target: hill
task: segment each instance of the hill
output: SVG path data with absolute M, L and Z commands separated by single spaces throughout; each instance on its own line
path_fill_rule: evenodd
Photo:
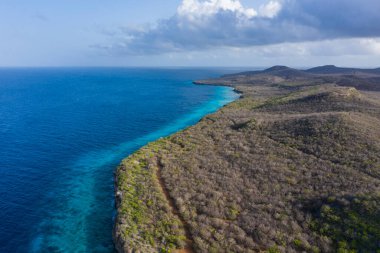
M 313 68 L 306 70 L 306 72 L 316 74 L 356 74 L 361 73 L 380 75 L 380 68 L 374 69 L 365 69 L 351 68 L 347 68 L 337 67 L 333 65 L 324 65 L 326 66 L 322 66 Z
M 335 79 L 337 74 L 315 74 L 279 66 L 258 72 L 248 72 L 225 76 L 219 79 L 198 81 L 198 83 L 231 85 L 242 94 L 241 98 L 213 114 L 207 116 L 194 126 L 150 144 L 123 161 L 116 173 L 116 186 L 118 213 L 114 234 L 118 252 L 130 252 L 135 249 L 145 252 L 297 252 L 376 252 L 380 247 L 380 102 L 379 84 L 372 80 L 367 84 L 356 83 L 357 78 L 368 78 L 341 74 L 344 78 Z
M 297 86 L 307 86 L 318 85 L 328 83 L 335 84 L 341 86 L 347 86 L 354 87 L 361 90 L 374 91 L 380 91 L 380 68 L 373 69 L 342 68 L 331 65 L 327 65 L 306 70 L 299 70 L 283 66 L 276 66 L 260 71 L 252 71 L 226 75 L 221 78 L 195 81 L 196 84 L 221 85 L 231 86 L 248 85 L 254 86 L 261 85 L 280 85 L 289 89 L 291 89 Z
M 268 75 L 273 75 L 286 78 L 292 77 L 303 76 L 309 76 L 307 72 L 299 70 L 298 70 L 284 66 L 273 66 L 273 67 L 260 71 L 254 71 L 242 72 L 240 73 L 227 75 L 223 76 L 224 78 L 228 77 L 241 76 L 246 76 L 263 75 L 267 74 Z

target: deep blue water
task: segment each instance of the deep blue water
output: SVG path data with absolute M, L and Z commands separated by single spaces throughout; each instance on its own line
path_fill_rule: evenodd
M 146 69 L 104 68 L 70 68 L 12 69 L 0 69 L 0 252 L 113 252 L 112 237 L 112 221 L 114 213 L 113 192 L 113 172 L 121 159 L 148 142 L 169 134 L 197 122 L 202 116 L 215 110 L 237 97 L 230 89 L 225 87 L 197 86 L 192 84 L 191 80 L 217 76 L 235 71 L 226 69 Z

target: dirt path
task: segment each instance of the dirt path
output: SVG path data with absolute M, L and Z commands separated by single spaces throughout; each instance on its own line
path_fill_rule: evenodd
M 168 202 L 170 207 L 173 214 L 177 216 L 183 225 L 185 231 L 186 241 L 187 246 L 183 249 L 179 249 L 174 251 L 176 253 L 195 253 L 194 249 L 193 248 L 193 242 L 191 234 L 188 225 L 180 213 L 174 202 L 174 200 L 170 195 L 169 191 L 166 187 L 165 182 L 161 174 L 162 165 L 157 160 L 157 166 L 158 168 L 156 174 L 160 186 Z

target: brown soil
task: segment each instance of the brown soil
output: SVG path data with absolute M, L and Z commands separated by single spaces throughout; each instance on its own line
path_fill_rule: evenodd
M 186 247 L 183 249 L 179 249 L 172 251 L 175 253 L 194 253 L 192 236 L 191 235 L 189 228 L 186 222 L 181 215 L 179 211 L 174 202 L 174 199 L 171 197 L 169 192 L 165 184 L 163 177 L 161 176 L 161 172 L 162 166 L 158 161 L 157 163 L 158 168 L 157 171 L 157 178 L 159 182 L 159 184 L 167 200 L 173 214 L 177 216 L 183 225 L 185 231 L 186 239 Z

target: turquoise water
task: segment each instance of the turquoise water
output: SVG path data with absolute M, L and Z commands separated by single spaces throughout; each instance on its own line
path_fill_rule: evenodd
M 198 86 L 192 84 L 191 80 L 217 76 L 237 70 L 219 69 L 144 69 L 100 68 L 80 69 L 0 69 L 0 140 L 2 144 L 0 148 L 0 218 L 0 252 L 113 252 L 112 235 L 112 227 L 114 214 L 113 183 L 113 172 L 121 160 L 129 154 L 149 142 L 168 135 L 195 123 L 206 114 L 213 112 L 227 103 L 234 100 L 238 96 L 228 87 Z

